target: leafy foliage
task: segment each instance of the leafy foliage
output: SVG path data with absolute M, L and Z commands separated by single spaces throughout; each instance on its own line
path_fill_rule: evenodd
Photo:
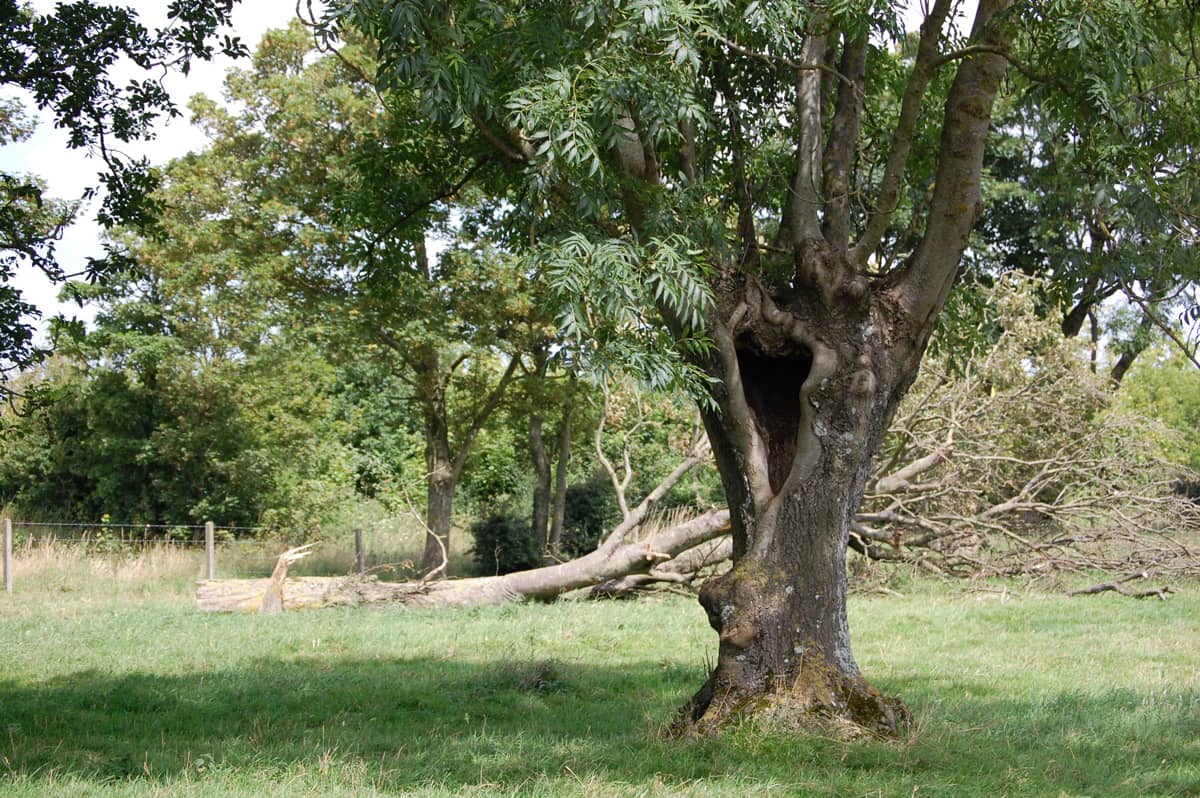
M 578 557 L 594 551 L 601 540 L 605 537 L 621 517 L 610 484 L 604 475 L 597 473 L 585 481 L 570 486 L 567 491 L 565 517 L 560 552 L 567 557 Z
M 474 540 L 472 551 L 478 572 L 482 575 L 496 575 L 529 569 L 540 565 L 542 561 L 540 545 L 534 538 L 528 519 L 509 512 L 503 512 L 482 518 L 469 527 Z
M 97 217 L 103 226 L 148 225 L 154 214 L 150 195 L 157 182 L 147 162 L 123 156 L 118 144 L 149 138 L 156 118 L 179 113 L 160 81 L 168 68 L 187 72 L 194 60 L 209 60 L 218 51 L 237 58 L 247 51 L 236 37 L 225 35 L 214 45 L 219 32 L 229 24 L 233 1 L 172 0 L 167 9 L 168 23 L 158 31 L 146 28 L 132 9 L 89 2 L 59 2 L 51 14 L 39 14 L 13 0 L 0 1 L 0 85 L 20 91 L 37 109 L 51 111 L 56 126 L 67 131 L 69 148 L 87 150 L 103 159 L 105 171 L 100 178 L 105 191 Z M 41 182 L 27 175 L 1 174 L 0 179 L 0 376 L 31 363 L 38 353 L 31 346 L 30 320 L 36 313 L 10 284 L 16 265 L 22 262 L 39 269 L 52 279 L 60 282 L 65 276 L 54 252 L 57 235 L 78 209 L 76 205 L 46 198 Z M 27 135 L 31 128 L 21 114 L 19 102 L 9 99 L 0 104 L 0 145 Z M 110 71 L 117 62 L 130 63 L 143 70 L 143 77 L 119 86 Z M 87 265 L 93 276 L 103 272 L 112 262 L 98 256 Z
M 1151 357 L 1139 363 L 1124 383 L 1118 399 L 1119 405 L 1129 411 L 1157 419 L 1173 433 L 1160 441 L 1164 454 L 1174 461 L 1195 471 L 1200 471 L 1200 373 L 1177 352 L 1160 346 Z

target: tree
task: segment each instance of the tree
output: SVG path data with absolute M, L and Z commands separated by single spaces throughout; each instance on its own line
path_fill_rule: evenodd
M 1037 78 L 1029 90 L 1007 99 L 997 125 L 987 163 L 996 197 L 981 219 L 971 260 L 986 268 L 1019 269 L 1030 275 L 1054 276 L 1046 285 L 1050 306 L 1066 305 L 1062 326 L 1065 336 L 1077 336 L 1089 321 L 1094 339 L 1103 336 L 1116 357 L 1108 372 L 1112 383 L 1118 386 L 1137 356 L 1152 342 L 1154 330 L 1177 331 L 1173 317 L 1196 300 L 1187 296 L 1200 277 L 1200 260 L 1195 245 L 1200 228 L 1196 199 L 1198 166 L 1196 108 L 1200 95 L 1194 76 L 1195 8 L 1163 9 L 1156 4 L 1110 3 L 1106 13 L 1114 25 L 1063 20 L 1050 27 L 1061 49 L 1030 47 L 1038 20 L 1023 23 L 1030 35 L 1017 41 L 1025 59 L 1025 74 Z M 1110 297 L 1126 299 L 1124 312 L 1107 315 Z M 1083 75 L 1079 85 L 1069 86 L 1056 71 L 1066 65 L 1066 75 Z
M 147 224 L 154 212 L 148 199 L 156 180 L 146 161 L 132 159 L 122 153 L 119 145 L 151 137 L 156 118 L 180 113 L 161 84 L 162 74 L 174 68 L 186 73 L 195 59 L 209 60 L 217 50 L 237 58 L 246 51 L 237 38 L 226 35 L 214 46 L 218 32 L 227 27 L 235 0 L 172 0 L 167 9 L 168 23 L 156 31 L 144 26 L 133 9 L 83 2 L 59 2 L 52 14 L 38 14 L 15 0 L 1 0 L 0 5 L 0 85 L 24 92 L 38 109 L 52 112 L 56 126 L 67 130 L 69 148 L 86 150 L 100 158 L 105 168 L 100 180 L 106 192 L 97 218 L 106 229 L 121 224 Z M 18 264 L 30 264 L 58 282 L 66 276 L 54 253 L 57 237 L 79 207 L 48 199 L 40 182 L 27 175 L 4 174 L 0 176 L 0 343 L 0 376 L 29 364 L 37 354 L 32 347 L 29 320 L 36 312 L 9 283 Z M 19 104 L 7 100 L 0 109 L 0 145 L 29 129 L 16 120 Z M 110 70 L 122 61 L 142 69 L 142 77 L 119 86 Z M 105 270 L 107 256 L 90 259 L 87 271 L 95 277 Z
M 1200 471 L 1200 375 L 1177 349 L 1160 347 L 1156 349 L 1152 361 L 1139 361 L 1118 400 L 1129 411 L 1158 419 L 1177 436 L 1159 442 L 1165 456 L 1192 471 Z
M 21 375 L 15 387 L 20 394 L 0 417 L 7 455 L 0 467 L 0 500 L 35 518 L 48 511 L 58 520 L 94 521 L 104 515 L 129 523 L 194 525 L 210 519 L 241 526 L 266 525 L 310 535 L 351 496 L 350 454 L 331 409 L 335 373 L 305 332 L 284 326 L 268 336 L 261 333 L 272 324 L 260 306 L 246 300 L 246 292 L 212 290 L 191 278 L 214 263 L 186 216 L 164 213 L 160 222 L 175 233 L 191 233 L 196 249 L 182 261 L 159 261 L 163 248 L 141 247 L 129 253 L 138 265 L 137 273 L 110 274 L 107 286 L 86 291 L 100 308 L 93 331 L 74 324 L 56 329 L 56 356 Z
M 460 148 L 461 131 L 418 123 L 415 97 L 399 93 L 383 99 L 365 76 L 374 64 L 360 45 L 352 43 L 336 53 L 317 53 L 310 32 L 296 23 L 265 35 L 248 68 L 231 72 L 226 85 L 236 111 L 200 97 L 192 105 L 211 142 L 206 152 L 191 158 L 192 193 L 213 198 L 211 207 L 173 241 L 194 249 L 198 232 L 213 228 L 224 237 L 206 239 L 215 251 L 194 277 L 218 293 L 253 286 L 289 308 L 291 315 L 322 331 L 324 349 L 344 368 L 357 361 L 355 374 L 391 391 L 418 419 L 424 446 L 425 521 L 428 532 L 421 565 L 426 572 L 445 573 L 456 493 L 481 430 L 521 374 L 522 359 L 531 342 L 544 340 L 546 323 L 523 275 L 510 264 L 512 256 L 494 245 L 485 210 L 477 210 L 461 190 L 469 179 L 487 177 L 492 160 Z M 428 174 L 411 168 L 419 156 L 432 168 Z M 182 253 L 176 253 L 180 266 L 195 262 Z M 231 261 L 240 272 L 222 268 Z
M 23 301 L 20 291 L 9 284 L 23 261 L 45 270 L 55 269 L 51 256 L 52 244 L 58 231 L 72 218 L 76 210 L 74 205 L 44 198 L 44 187 L 35 176 L 23 174 L 0 174 L 0 379 L 32 363 L 37 355 L 33 342 L 34 330 L 29 322 L 37 313 L 37 309 Z M 32 135 L 34 126 L 17 101 L 0 99 L 0 145 L 26 139 Z
M 849 529 L 877 448 L 901 398 L 912 383 L 981 209 L 983 161 L 994 104 L 1011 63 L 1061 100 L 1055 108 L 1082 128 L 1106 126 L 1116 94 L 1155 117 L 1156 84 L 1139 83 L 1149 47 L 1191 23 L 1191 12 L 1159 3 L 1056 3 L 1028 7 L 1010 0 L 981 0 L 968 33 L 951 24 L 952 1 L 929 3 L 919 34 L 905 38 L 893 4 L 742 3 L 671 0 L 522 4 L 355 1 L 337 7 L 333 19 L 380 42 L 380 84 L 396 92 L 419 92 L 426 117 L 462 128 L 471 147 L 489 146 L 511 165 L 503 192 L 528 238 L 512 241 L 563 295 L 562 326 L 582 347 L 655 377 L 684 362 L 705 386 L 701 406 L 732 515 L 734 566 L 702 587 L 700 598 L 721 645 L 709 680 L 681 712 L 675 729 L 708 731 L 746 714 L 792 726 L 818 717 L 892 734 L 907 721 L 902 703 L 879 695 L 862 677 L 851 650 L 846 614 L 845 555 Z M 1176 70 L 1193 60 L 1182 52 Z

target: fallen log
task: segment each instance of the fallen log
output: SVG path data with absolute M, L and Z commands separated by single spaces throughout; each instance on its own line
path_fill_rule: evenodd
M 341 606 L 469 607 L 527 600 L 550 600 L 566 592 L 637 574 L 665 569 L 677 556 L 729 532 L 729 515 L 726 509 L 713 509 L 683 523 L 662 530 L 642 542 L 627 543 L 613 534 L 596 551 L 572 561 L 500 576 L 459 579 L 422 580 L 409 582 L 381 582 L 375 576 L 295 577 L 279 580 L 280 606 L 286 611 Z M 272 579 L 220 579 L 197 581 L 196 601 L 200 611 L 260 613 L 273 586 Z

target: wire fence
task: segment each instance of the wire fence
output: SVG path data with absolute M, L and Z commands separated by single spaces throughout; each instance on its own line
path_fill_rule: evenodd
M 95 546 L 99 548 L 110 547 L 132 548 L 150 546 L 204 547 L 206 539 L 205 535 L 209 525 L 93 523 L 77 523 L 13 521 L 12 526 L 14 545 L 35 545 L 47 543 L 65 543 Z M 278 530 L 268 527 L 234 526 L 220 526 L 212 524 L 214 543 L 225 544 L 240 538 L 265 536 Z
M 58 547 L 77 550 L 81 555 L 100 561 L 118 561 L 124 558 L 157 552 L 193 552 L 203 579 L 228 578 L 255 578 L 269 575 L 280 553 L 298 542 L 286 538 L 280 530 L 270 527 L 205 524 L 136 524 L 103 522 L 89 523 L 18 521 L 5 518 L 3 524 L 3 568 L 5 592 L 13 592 L 14 548 L 18 559 Z M 378 572 L 385 578 L 399 578 L 412 568 L 411 553 L 423 539 L 399 540 L 381 530 L 368 530 L 365 542 L 363 528 L 346 528 L 341 533 L 321 536 L 319 553 L 293 570 L 319 575 Z

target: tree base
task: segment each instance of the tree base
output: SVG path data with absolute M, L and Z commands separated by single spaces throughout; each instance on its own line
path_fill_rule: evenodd
M 897 739 L 913 724 L 911 712 L 902 700 L 885 696 L 860 676 L 848 677 L 826 669 L 809 668 L 809 672 L 795 675 L 790 686 L 765 689 L 731 689 L 718 686 L 716 671 L 699 692 L 681 709 L 667 732 L 673 737 L 714 735 L 731 726 L 748 722 L 769 731 L 820 735 L 846 741 L 868 738 Z

